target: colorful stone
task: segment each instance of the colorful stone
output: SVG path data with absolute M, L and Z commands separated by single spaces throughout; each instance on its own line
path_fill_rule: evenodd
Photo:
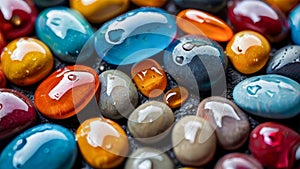
M 130 11 L 106 23 L 99 29 L 95 35 L 95 49 L 100 58 L 107 62 L 111 64 L 118 65 L 124 65 L 139 62 L 152 56 L 162 51 L 172 42 L 176 35 L 177 28 L 176 23 L 174 17 L 162 9 L 156 8 L 145 7 Z
M 186 102 L 189 96 L 189 93 L 187 89 L 181 86 L 176 86 L 178 87 L 173 88 L 168 91 L 167 92 L 164 96 L 163 101 L 171 108 L 178 108 Z
M 266 64 L 270 56 L 270 53 L 271 47 L 267 39 L 260 34 L 256 32 L 252 31 L 243 31 L 236 33 L 234 36 L 229 42 L 226 47 L 226 53 L 231 62 L 236 69 L 240 72 L 246 74 L 251 74 L 256 72 L 262 69 Z
M 70 4 L 70 7 L 80 12 L 89 22 L 96 23 L 101 23 L 110 19 L 111 19 L 124 12 L 128 9 L 130 1 L 128 0 L 91 0 L 69 0 Z
M 170 74 L 176 81 L 179 85 L 187 88 L 191 93 L 195 93 L 201 91 L 207 91 L 211 89 L 215 84 L 222 82 L 223 86 L 225 82 L 225 69 L 227 65 L 227 58 L 221 46 L 217 42 L 210 40 L 204 36 L 196 35 L 187 35 L 178 39 L 171 44 L 164 53 L 163 59 L 166 72 Z
M 25 131 L 8 144 L 2 152 L 0 158 L 0 168 L 9 168 L 14 169 L 19 168 L 26 169 L 39 168 L 56 169 L 58 168 L 71 169 L 75 162 L 77 154 L 77 148 L 75 139 L 73 134 L 68 129 L 58 125 L 54 124 L 41 124 Z
M 298 45 L 300 45 L 300 20 L 299 16 L 300 10 L 300 5 L 299 5 L 293 9 L 290 13 L 289 18 L 290 27 L 291 31 L 291 37 L 294 43 Z
M 283 13 L 279 10 L 277 8 L 273 8 L 265 2 L 260 0 L 236 0 L 232 2 L 228 9 L 228 18 L 237 31 L 252 30 L 260 33 L 266 37 L 269 41 L 274 42 L 279 42 L 283 40 L 288 34 L 289 30 L 289 25 L 287 19 Z
M 159 7 L 163 6 L 167 1 L 168 0 L 153 0 L 149 1 L 141 0 L 131 0 L 131 3 L 132 1 L 135 5 L 142 6 L 146 6 Z
M 96 168 L 114 168 L 120 165 L 124 160 L 129 150 L 129 145 L 127 136 L 123 129 L 116 123 L 108 119 L 100 118 L 92 118 L 83 122 L 79 127 L 76 132 L 76 137 L 78 145 L 82 155 L 85 160 L 91 167 Z
M 66 5 L 68 1 L 69 0 L 33 0 L 36 6 L 40 8 L 46 8 L 55 6 Z
M 217 141 L 215 133 L 213 129 L 210 125 L 205 119 L 195 116 L 188 115 L 179 120 L 175 125 L 172 132 L 172 143 L 174 152 L 176 156 L 177 160 L 179 160 L 182 164 L 192 166 L 201 166 L 206 164 L 212 160 L 215 154 L 217 145 Z
M 159 141 L 166 137 L 166 136 L 170 131 L 174 122 L 174 116 L 173 112 L 165 103 L 157 101 L 149 101 L 145 103 L 144 103 L 135 109 L 130 115 L 128 119 L 127 125 L 130 132 L 133 137 L 138 140 L 145 143 L 154 143 Z
M 117 70 L 108 70 L 101 73 L 99 77 L 101 82 L 101 88 L 99 104 L 100 113 L 106 117 L 113 119 L 120 119 L 124 117 L 128 117 L 129 114 L 134 110 L 138 103 L 138 94 L 137 90 L 130 77 L 121 71 Z
M 275 119 L 281 119 L 290 118 L 300 113 L 300 84 L 292 79 L 280 75 L 270 74 L 268 75 L 254 76 L 250 78 L 246 79 L 242 81 L 237 85 L 235 87 L 233 91 L 233 98 L 236 104 L 243 109 L 248 112 L 258 116 Z
M 232 38 L 233 34 L 233 32 L 231 28 L 222 20 L 208 13 L 199 10 L 191 9 L 187 9 L 178 13 L 176 19 L 178 27 L 183 31 L 188 34 L 199 34 L 204 35 L 213 40 L 219 41 L 220 42 L 224 42 L 228 41 Z
M 70 9 L 66 7 L 52 7 L 54 8 L 49 8 L 41 12 L 38 17 L 36 21 L 36 32 L 39 39 L 40 39 L 51 48 L 52 51 L 57 57 L 63 61 L 73 63 L 83 61 L 87 59 L 86 57 L 78 57 L 79 54 L 82 48 L 85 44 L 88 39 L 92 36 L 94 32 L 92 26 L 76 11 Z
M 226 0 L 174 0 L 175 4 L 181 8 L 190 8 L 204 10 L 206 11 L 215 13 L 219 11 L 225 7 L 226 5 Z
M 218 161 L 214 168 L 215 169 L 263 169 L 263 167 L 256 159 L 251 156 L 247 154 L 237 153 L 230 153 L 224 156 L 220 159 Z
M 32 32 L 34 28 L 34 24 L 38 13 L 36 8 L 32 0 L 1 0 L 0 7 L 0 22 L 1 24 L 0 29 L 7 40 L 11 40 L 29 35 Z
M 1 64 L 0 67 L 0 88 L 5 88 L 7 83 L 7 81 L 4 73 Z
M 19 92 L 12 89 L 8 89 L 2 88 L 0 90 L 0 140 L 2 140 L 11 137 L 32 125 L 36 122 L 37 117 L 35 107 L 31 100 L 24 95 Z
M 282 11 L 285 13 L 287 13 L 291 11 L 299 2 L 299 0 L 290 0 L 286 1 L 282 0 L 263 0 L 265 1 L 269 4 L 277 7 Z
M 259 125 L 251 132 L 249 144 L 249 148 L 253 156 L 264 166 L 268 168 L 281 169 L 294 169 L 294 165 L 296 161 L 300 159 L 299 155 L 300 147 L 300 135 L 295 131 L 289 128 L 277 123 L 271 122 L 267 122 Z
M 68 66 L 57 70 L 49 76 L 39 85 L 34 94 L 34 101 L 36 106 L 40 113 L 49 118 L 56 119 L 64 119 L 72 116 L 76 114 L 82 110 L 95 96 L 99 89 L 100 83 L 98 76 L 94 69 L 83 65 L 74 65 L 72 66 Z
M 167 154 L 160 150 L 148 147 L 141 147 L 143 148 L 139 148 L 132 153 L 127 160 L 125 165 L 125 169 L 174 169 L 174 165 L 173 162 Z
M 207 98 L 200 102 L 197 113 L 197 115 L 207 120 L 210 124 L 215 130 L 218 141 L 221 147 L 227 150 L 234 150 L 240 148 L 247 140 L 248 136 L 250 132 L 250 124 L 246 115 L 236 104 L 229 100 L 223 97 L 217 96 L 213 96 Z
M 47 76 L 52 70 L 54 63 L 53 57 L 51 52 L 49 48 L 45 44 L 39 40 L 34 38 L 20 38 L 12 41 L 4 48 L 1 57 L 1 64 L 4 72 L 8 80 L 17 85 L 22 86 L 26 86 L 34 84 L 38 82 Z
M 137 87 L 141 93 L 147 97 L 152 98 L 154 98 L 160 96 L 164 91 L 167 85 L 167 77 L 164 71 L 160 65 L 155 60 L 151 59 L 147 59 L 133 65 L 133 66 L 131 70 L 131 75 Z
M 300 68 L 299 70 L 300 64 L 300 46 L 294 45 L 289 45 L 284 47 L 279 50 L 273 55 L 268 62 L 268 65 L 266 71 L 269 74 L 279 74 L 290 78 L 300 83 Z

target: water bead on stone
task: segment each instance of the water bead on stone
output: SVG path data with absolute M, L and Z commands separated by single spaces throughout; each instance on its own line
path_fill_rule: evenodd
M 76 132 L 76 137 L 78 145 L 82 155 L 85 160 L 91 167 L 96 168 L 114 168 L 120 165 L 124 160 L 129 150 L 129 146 L 128 139 L 125 132 L 120 125 L 115 122 L 108 119 L 100 118 L 92 118 L 83 122 L 79 127 Z
M 294 8 L 290 13 L 289 16 L 289 20 L 291 31 L 291 37 L 293 41 L 296 45 L 300 45 L 300 19 L 299 15 L 300 11 L 300 4 Z
M 171 108 L 178 108 L 186 102 L 189 97 L 189 93 L 187 89 L 181 86 L 176 86 L 178 87 L 173 88 L 166 92 L 163 99 L 166 104 Z
M 22 86 L 26 86 L 34 84 L 46 77 L 52 70 L 54 62 L 52 54 L 50 50 L 44 43 L 37 39 L 24 37 L 25 38 L 19 38 L 12 41 L 5 47 L 1 55 L 1 62 L 2 68 L 8 80 L 17 85 Z
M 210 12 L 214 12 L 214 13 L 218 12 L 223 9 L 226 5 L 226 0 L 174 0 L 175 4 L 181 8 L 190 8 L 204 10 Z
M 233 97 L 234 101 L 239 107 L 248 112 L 255 115 L 268 118 L 275 119 L 284 119 L 293 117 L 300 113 L 300 84 L 292 79 L 279 75 L 269 74 L 265 75 L 255 76 L 251 77 L 242 81 L 236 85 L 233 91 Z
M 98 76 L 95 70 L 89 67 L 82 65 L 75 65 L 71 66 L 67 66 L 63 68 L 59 69 L 54 72 L 43 81 L 37 88 L 34 94 L 34 101 L 36 106 L 40 113 L 49 118 L 56 119 L 64 119 L 72 116 L 76 114 L 82 110 L 95 96 L 99 89 L 100 83 Z
M 243 31 L 236 33 L 226 46 L 226 53 L 231 62 L 236 69 L 240 72 L 246 74 L 251 74 L 256 72 L 262 69 L 266 64 L 270 56 L 270 53 L 271 47 L 268 41 L 265 37 L 258 33 L 253 31 L 250 31 L 246 30 L 248 31 Z
M 66 62 L 73 63 L 83 61 L 87 59 L 87 57 L 78 57 L 79 54 L 82 48 L 87 41 L 94 33 L 92 26 L 89 24 L 81 14 L 74 10 L 72 10 L 66 7 L 54 7 L 43 10 L 38 16 L 36 23 L 36 29 L 37 37 L 47 44 L 54 54 L 61 60 Z
M 69 129 L 63 127 L 55 124 L 42 124 L 27 130 L 18 136 L 8 144 L 2 152 L 0 156 L 0 168 L 3 169 L 15 168 L 30 169 L 37 168 L 58 169 L 56 168 L 71 169 L 75 162 L 77 154 L 77 148 L 75 139 L 73 133 L 71 133 Z
M 230 153 L 226 155 L 219 159 L 214 168 L 215 169 L 263 169 L 263 167 L 256 159 L 251 156 L 247 154 L 237 153 Z
M 177 28 L 176 23 L 174 17 L 163 10 L 158 8 L 143 7 L 128 12 L 114 19 L 107 22 L 96 32 L 94 44 L 95 45 L 95 49 L 100 58 L 107 62 L 111 64 L 118 65 L 125 65 L 134 63 L 139 62 L 152 56 L 162 51 L 172 42 L 176 35 Z

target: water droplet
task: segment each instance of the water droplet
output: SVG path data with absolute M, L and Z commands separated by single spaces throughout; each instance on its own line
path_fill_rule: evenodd
M 184 60 L 184 57 L 182 56 L 176 56 L 176 61 L 178 64 L 182 64 Z
M 105 147 L 106 149 L 110 150 L 112 148 L 112 144 L 106 144 Z
M 277 69 L 280 65 L 282 61 L 283 60 L 279 60 L 279 61 L 273 64 L 272 66 L 272 70 L 273 70 Z
M 19 139 L 16 144 L 13 148 L 13 150 L 17 151 L 23 148 L 26 144 L 27 140 L 25 139 Z
M 195 46 L 195 45 L 189 42 L 188 42 L 184 44 L 183 43 L 182 48 L 187 51 L 188 51 L 192 50 Z
M 112 30 L 108 32 L 109 36 L 109 39 L 113 42 L 118 42 L 122 39 L 123 33 L 126 31 L 122 29 L 118 29 L 116 30 Z
M 262 87 L 258 85 L 254 85 L 256 86 L 248 86 L 247 89 L 248 94 L 252 95 L 256 95 L 258 91 L 262 89 Z

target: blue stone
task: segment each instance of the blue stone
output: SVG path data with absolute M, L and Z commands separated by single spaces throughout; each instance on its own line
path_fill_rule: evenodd
M 267 74 L 279 74 L 290 78 L 300 83 L 300 46 L 294 45 L 289 45 L 282 48 L 275 53 L 270 59 L 268 63 L 267 68 L 266 70 Z
M 78 56 L 83 46 L 86 42 L 94 33 L 92 26 L 87 22 L 81 14 L 74 10 L 72 10 L 66 7 L 55 7 L 51 8 L 48 8 L 40 13 L 36 21 L 36 29 L 37 37 L 41 40 L 51 49 L 55 56 L 63 61 L 71 63 L 75 63 L 77 61 L 82 61 L 87 59 L 86 57 L 82 57 L 78 58 Z
M 300 12 L 300 5 L 297 6 L 290 12 L 289 17 L 290 27 L 291 33 L 291 37 L 294 43 L 298 45 L 300 45 L 300 16 L 299 18 Z
M 228 60 L 222 48 L 218 43 L 203 36 L 193 35 L 186 35 L 176 40 L 166 49 L 164 53 L 163 60 L 166 72 L 170 74 L 176 81 L 180 85 L 185 87 L 192 92 L 207 91 L 211 90 L 213 92 L 220 90 L 221 93 L 225 90 L 224 86 L 226 86 L 225 73 L 225 68 L 226 70 Z M 217 93 L 212 94 L 217 96 Z
M 73 134 L 67 129 L 61 126 L 53 124 L 42 124 L 27 130 L 23 133 L 18 136 L 5 147 L 0 156 L 0 169 L 33 169 L 37 168 L 46 169 L 71 169 L 75 161 L 77 154 L 77 148 L 75 138 Z
M 96 32 L 94 44 L 95 45 L 95 49 L 100 58 L 107 62 L 111 64 L 118 65 L 125 65 L 135 63 L 141 61 L 154 55 L 160 52 L 166 48 L 171 42 L 174 38 L 176 34 L 177 28 L 175 18 L 162 9 L 156 8 L 145 7 L 130 11 L 106 23 Z
M 256 76 L 244 80 L 239 83 L 233 90 L 233 98 L 236 104 L 243 109 L 248 112 L 258 116 L 275 119 L 281 119 L 290 118 L 299 114 L 300 112 L 300 84 L 292 79 L 280 75 L 272 74 Z
M 190 8 L 203 10 L 209 12 L 213 12 L 215 13 L 219 11 L 225 7 L 227 2 L 225 1 L 227 0 L 174 0 L 175 3 L 178 7 L 183 8 Z

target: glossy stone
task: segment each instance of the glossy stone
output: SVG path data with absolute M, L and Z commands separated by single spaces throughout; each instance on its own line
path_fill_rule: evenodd
M 164 54 L 163 59 L 166 72 L 170 74 L 176 81 L 180 85 L 186 87 L 192 94 L 199 91 L 205 91 L 210 90 L 212 86 L 224 79 L 225 74 L 224 70 L 227 65 L 227 58 L 221 46 L 214 41 L 208 39 L 202 36 L 194 35 L 187 35 L 178 39 L 171 44 L 167 49 Z
M 20 38 L 12 41 L 4 48 L 1 57 L 1 64 L 4 72 L 8 80 L 17 85 L 26 86 L 34 84 L 46 77 L 52 70 L 54 62 L 52 54 L 48 47 L 44 43 L 37 39 L 33 38 Z
M 33 30 L 34 28 L 34 24 L 38 13 L 36 8 L 32 0 L 1 0 L 0 7 L 0 29 L 7 40 L 11 40 L 29 35 Z
M 253 156 L 264 166 L 268 168 L 281 169 L 294 169 L 295 160 L 299 160 L 300 142 L 300 134 L 287 127 L 277 123 L 271 122 L 267 122 L 259 125 L 251 132 L 249 144 L 249 148 Z
M 300 19 L 299 15 L 300 11 L 300 5 L 299 5 L 293 9 L 290 13 L 289 17 L 289 21 L 291 30 L 291 37 L 294 43 L 298 45 L 300 45 L 300 37 L 299 39 L 300 33 Z
M 246 74 L 251 74 L 256 72 L 263 68 L 266 64 L 270 56 L 270 53 L 271 47 L 267 39 L 260 34 L 256 32 L 252 31 L 242 31 L 237 33 L 236 33 L 232 39 L 229 42 L 226 47 L 226 53 L 231 62 L 236 69 L 240 72 Z
M 69 0 L 70 4 L 70 7 L 80 12 L 89 22 L 96 23 L 101 23 L 119 15 L 127 10 L 129 6 L 129 0 L 78 0 Z
M 142 6 L 146 6 L 159 7 L 163 6 L 167 1 L 168 0 L 153 0 L 149 1 L 141 0 L 131 0 L 131 3 L 132 1 L 135 5 Z
M 282 0 L 263 0 L 265 1 L 269 4 L 277 7 L 282 11 L 285 13 L 291 12 L 289 11 L 294 8 L 299 2 L 299 0 L 290 0 L 286 1 Z
M 268 118 L 277 119 L 281 119 L 290 118 L 300 113 L 300 84 L 292 79 L 279 75 L 266 75 L 256 76 L 246 79 L 242 81 L 237 85 L 235 87 L 233 91 L 233 98 L 236 104 L 243 109 L 248 112 L 256 115 Z
M 189 97 L 189 93 L 187 89 L 181 86 L 176 86 L 178 87 L 173 88 L 166 92 L 163 99 L 166 104 L 171 108 L 177 108 L 184 104 L 188 98 Z
M 266 72 L 269 74 L 279 74 L 290 78 L 300 83 L 300 46 L 294 45 L 289 45 L 284 47 L 277 51 L 276 52 L 270 59 L 267 66 Z
M 149 101 L 145 103 L 144 103 L 135 109 L 130 115 L 128 119 L 127 125 L 130 132 L 135 138 L 136 139 L 142 142 L 148 143 L 152 143 L 157 142 L 161 140 L 169 133 L 171 128 L 174 121 L 174 116 L 173 112 L 165 103 L 157 101 Z
M 173 1 L 177 4 L 176 5 L 182 8 L 188 8 L 199 9 L 204 10 L 210 12 L 217 12 L 224 8 L 226 5 L 226 0 L 175 0 Z
M 7 43 L 3 34 L 0 29 L 0 52 L 1 54 L 3 49 L 7 44 Z
M 54 7 L 52 8 L 48 8 L 40 13 L 36 21 L 36 32 L 39 39 L 40 39 L 51 48 L 52 52 L 60 59 L 63 61 L 73 63 L 85 60 L 88 58 L 82 57 L 78 57 L 79 54 L 82 48 L 88 39 L 92 36 L 94 32 L 92 26 L 85 20 L 81 14 L 74 10 L 72 10 L 66 7 Z
M 129 147 L 128 140 L 126 134 L 122 128 L 116 123 L 108 119 L 100 118 L 92 118 L 83 122 L 79 127 L 76 132 L 76 137 L 78 145 L 82 155 L 85 160 L 91 167 L 96 168 L 114 168 L 120 165 L 124 160 L 127 155 Z
M 213 96 L 205 99 L 201 101 L 198 108 L 197 115 L 207 120 L 210 124 L 215 130 L 218 141 L 221 147 L 227 150 L 234 150 L 240 148 L 247 140 L 248 136 L 250 132 L 250 125 L 248 119 L 246 115 L 236 104 L 229 100 L 223 97 L 217 96 Z
M 233 34 L 233 32 L 231 28 L 224 21 L 217 17 L 205 12 L 199 10 L 191 9 L 186 9 L 178 13 L 176 19 L 178 27 L 183 31 L 188 34 L 199 34 L 204 35 L 213 40 L 224 42 L 228 41 L 232 38 Z
M 37 117 L 35 107 L 31 100 L 24 95 L 19 92 L 15 90 L 11 89 L 0 88 L 0 140 L 2 140 L 11 137 L 32 125 L 36 122 Z
M 172 143 L 174 152 L 176 156 L 177 160 L 179 160 L 182 164 L 192 166 L 198 166 L 205 165 L 213 159 L 216 149 L 217 141 L 215 133 L 213 129 L 210 125 L 205 119 L 195 116 L 188 115 L 179 120 L 175 125 L 172 132 Z
M 260 0 L 235 0 L 229 5 L 228 12 L 228 18 L 237 31 L 247 30 L 251 30 L 256 31 L 260 33 L 265 36 L 269 41 L 274 42 L 279 42 L 285 38 L 288 34 L 289 29 L 289 25 L 287 19 L 283 13 L 279 10 L 277 8 L 273 8 L 265 2 Z
M 167 77 L 164 71 L 160 65 L 159 64 L 159 63 L 152 59 L 147 59 L 133 65 L 133 66 L 131 70 L 131 76 L 137 87 L 141 93 L 147 97 L 153 98 L 156 97 L 160 96 L 164 91 L 167 85 Z
M 224 156 L 220 159 L 218 161 L 214 168 L 215 169 L 263 169 L 263 167 L 256 159 L 251 156 L 247 154 L 237 153 L 230 153 Z
M 69 0 L 33 0 L 36 6 L 40 8 L 46 8 L 55 6 L 66 5 L 68 1 Z
M 72 66 L 67 66 L 63 68 L 59 69 L 54 72 L 49 76 L 39 85 L 34 94 L 34 101 L 36 106 L 40 113 L 49 118 L 58 119 L 64 119 L 72 116 L 76 114 L 82 110 L 91 100 L 99 90 L 100 82 L 97 74 L 94 69 L 83 65 L 74 65 Z
M 107 62 L 111 64 L 118 65 L 123 65 L 135 63 L 141 61 L 154 55 L 160 52 L 166 48 L 172 41 L 175 37 L 177 28 L 176 23 L 174 17 L 162 9 L 156 8 L 145 7 L 143 8 L 139 8 L 128 12 L 106 23 L 96 32 L 95 39 L 95 49 L 100 58 Z
M 101 90 L 100 94 L 99 107 L 101 114 L 105 116 L 106 117 L 113 119 L 120 119 L 124 117 L 128 117 L 129 114 L 134 110 L 138 103 L 138 94 L 137 90 L 130 77 L 124 73 L 118 70 L 109 70 L 102 72 L 99 77 L 101 82 Z
M 40 168 L 55 169 L 59 168 L 66 169 L 71 169 L 75 161 L 77 154 L 77 148 L 75 139 L 73 134 L 68 129 L 58 125 L 54 124 L 41 124 L 25 131 L 8 144 L 1 154 L 0 159 L 0 168 L 13 169 L 20 168 L 25 169 Z
M 2 88 L 6 87 L 7 81 L 4 73 L 1 64 L 0 67 L 0 88 Z
M 125 169 L 174 169 L 174 165 L 173 162 L 167 154 L 160 150 L 148 147 L 141 147 L 143 148 L 139 148 L 132 153 L 127 160 L 125 165 Z

